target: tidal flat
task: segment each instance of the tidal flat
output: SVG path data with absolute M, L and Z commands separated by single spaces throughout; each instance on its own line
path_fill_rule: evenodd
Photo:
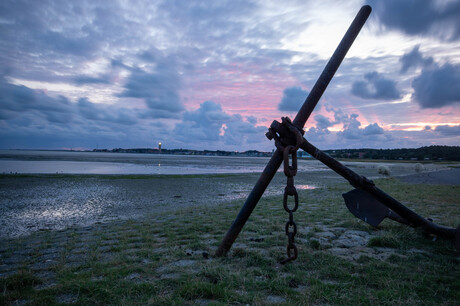
M 300 208 L 294 217 L 298 225 L 297 244 L 300 258 L 286 266 L 278 262 L 284 258 L 287 240 L 283 229 L 288 217 L 282 206 L 282 193 L 286 179 L 282 173 L 278 173 L 227 256 L 223 258 L 213 258 L 214 252 L 258 177 L 258 173 L 199 175 L 4 175 L 0 177 L 0 198 L 2 202 L 2 229 L 10 227 L 11 231 L 0 238 L 0 304 L 180 304 L 330 304 L 334 305 L 353 304 L 433 304 L 456 305 L 460 299 L 459 255 L 450 242 L 436 237 L 424 237 L 421 232 L 387 220 L 376 229 L 353 217 L 345 207 L 341 194 L 353 188 L 331 171 L 300 172 L 294 179 L 300 196 Z M 425 179 L 438 177 L 428 172 L 414 175 L 413 164 L 392 167 L 392 174 L 412 174 L 414 178 L 408 180 L 403 177 L 383 178 L 378 175 L 376 165 L 368 163 L 348 164 L 357 172 L 375 180 L 378 186 L 419 213 L 441 224 L 456 227 L 460 220 L 460 186 Z M 444 167 L 443 177 L 457 178 L 460 170 Z M 419 177 L 426 177 L 422 184 L 413 184 Z
M 73 226 L 84 226 L 116 220 L 134 219 L 161 212 L 173 212 L 178 209 L 204 204 L 211 205 L 233 200 L 239 200 L 243 202 L 252 189 L 260 174 L 256 173 L 241 173 L 233 174 L 217 173 L 202 175 L 147 175 L 133 174 L 129 175 L 49 174 L 38 174 L 0 175 L 0 238 L 17 237 L 27 235 L 37 231 L 60 230 Z M 324 188 L 345 181 L 340 176 L 328 169 L 319 167 L 316 161 L 302 161 L 305 171 L 300 170 L 295 178 L 295 183 L 298 189 Z M 358 173 L 372 179 L 381 177 L 377 170 L 379 164 L 369 163 L 349 162 L 345 164 Z M 286 179 L 282 172 L 278 172 L 264 194 L 266 196 L 283 194 Z M 414 164 L 387 164 L 393 176 L 415 174 Z M 424 173 L 427 177 L 433 170 L 446 169 L 445 165 L 429 165 Z M 448 179 L 452 179 L 456 175 L 447 175 Z

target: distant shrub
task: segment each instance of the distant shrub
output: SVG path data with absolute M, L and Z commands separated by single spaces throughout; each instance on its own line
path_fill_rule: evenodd
M 422 164 L 418 163 L 416 164 L 415 165 L 415 172 L 419 173 L 425 170 L 424 166 Z
M 391 174 L 391 172 L 388 166 L 380 165 L 378 167 L 378 173 L 384 176 L 390 176 Z

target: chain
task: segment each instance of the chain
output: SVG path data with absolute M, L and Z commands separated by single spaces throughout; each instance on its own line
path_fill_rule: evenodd
M 296 146 L 290 145 L 284 146 L 280 138 L 280 135 L 276 132 L 275 128 L 270 128 L 267 137 L 275 140 L 275 145 L 279 150 L 283 151 L 284 171 L 287 178 L 287 184 L 284 191 L 283 200 L 283 206 L 285 210 L 289 215 L 289 219 L 285 226 L 285 232 L 288 238 L 287 253 L 287 258 L 280 262 L 284 264 L 297 258 L 298 254 L 298 250 L 295 244 L 295 236 L 297 232 L 297 227 L 292 215 L 298 208 L 299 200 L 297 191 L 294 185 L 294 177 L 297 173 L 297 152 L 303 140 L 303 131 L 294 126 L 288 117 L 282 117 L 282 123 L 295 137 Z M 294 196 L 294 206 L 291 210 L 288 205 L 288 196 Z M 292 156 L 292 166 L 289 162 L 289 156 Z
M 293 214 L 298 208 L 299 199 L 297 191 L 294 185 L 294 177 L 297 172 L 297 147 L 290 145 L 285 147 L 283 152 L 284 166 L 284 172 L 287 178 L 287 184 L 284 191 L 283 202 L 283 206 L 285 210 L 289 215 L 289 219 L 285 226 L 285 232 L 288 238 L 287 253 L 287 258 L 280 262 L 283 264 L 296 259 L 298 255 L 298 251 L 295 242 L 295 236 L 297 232 L 297 227 L 295 221 L 294 223 Z M 294 206 L 291 210 L 288 205 L 288 197 L 293 195 L 294 199 Z M 292 165 L 289 164 L 289 155 L 293 156 L 292 157 Z

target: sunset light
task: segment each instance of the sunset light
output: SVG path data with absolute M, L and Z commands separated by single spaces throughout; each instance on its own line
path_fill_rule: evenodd
M 0 95 L 0 148 L 35 148 L 58 149 L 68 147 L 94 148 L 145 147 L 153 137 L 167 139 L 170 148 L 200 148 L 242 151 L 252 149 L 271 151 L 274 145 L 263 136 L 271 122 L 283 116 L 295 116 L 359 8 L 368 2 L 373 8 L 372 13 L 306 125 L 306 137 L 322 148 L 359 147 L 418 147 L 433 144 L 457 146 L 460 142 L 460 59 L 458 18 L 442 12 L 456 6 L 456 2 L 439 1 L 436 5 L 403 4 L 395 1 L 339 1 L 303 2 L 288 1 L 281 6 L 275 1 L 225 2 L 207 6 L 194 1 L 165 3 L 155 2 L 96 4 L 84 1 L 75 3 L 65 1 L 55 5 L 3 4 L 1 12 Z M 418 16 L 431 16 L 415 29 Z M 398 15 L 391 13 L 399 5 Z

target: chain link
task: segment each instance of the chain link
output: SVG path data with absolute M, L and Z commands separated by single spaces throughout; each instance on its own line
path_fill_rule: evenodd
M 299 200 L 297 191 L 294 185 L 294 177 L 297 172 L 297 148 L 291 145 L 285 147 L 283 152 L 284 166 L 284 172 L 287 178 L 287 184 L 284 191 L 283 200 L 283 207 L 285 211 L 289 213 L 289 219 L 285 226 L 285 232 L 288 238 L 288 243 L 286 251 L 287 253 L 287 258 L 280 262 L 283 264 L 296 259 L 298 255 L 298 251 L 295 242 L 295 236 L 297 232 L 297 227 L 295 221 L 294 223 L 293 214 L 298 208 Z M 294 207 L 290 208 L 288 205 L 288 197 L 294 196 Z M 289 155 L 293 156 L 292 157 L 292 165 L 289 164 Z
M 302 143 L 303 139 L 303 131 L 292 124 L 291 120 L 287 117 L 282 117 L 282 125 L 286 127 L 291 134 L 291 141 L 295 140 L 296 145 L 287 145 L 285 146 L 278 131 L 277 124 L 279 127 L 280 123 L 275 120 L 266 135 L 269 140 L 274 139 L 277 149 L 283 151 L 284 171 L 285 175 L 287 178 L 287 183 L 284 191 L 283 200 L 283 207 L 289 214 L 289 220 L 285 226 L 285 231 L 288 238 L 287 253 L 287 258 L 280 262 L 284 264 L 297 258 L 298 252 L 295 242 L 295 236 L 297 233 L 297 226 L 293 219 L 293 213 L 298 209 L 299 201 L 298 194 L 294 184 L 294 177 L 297 173 L 297 151 Z M 289 209 L 288 202 L 288 197 L 294 197 L 294 207 Z M 292 164 L 290 164 L 289 159 L 290 155 L 292 160 Z

